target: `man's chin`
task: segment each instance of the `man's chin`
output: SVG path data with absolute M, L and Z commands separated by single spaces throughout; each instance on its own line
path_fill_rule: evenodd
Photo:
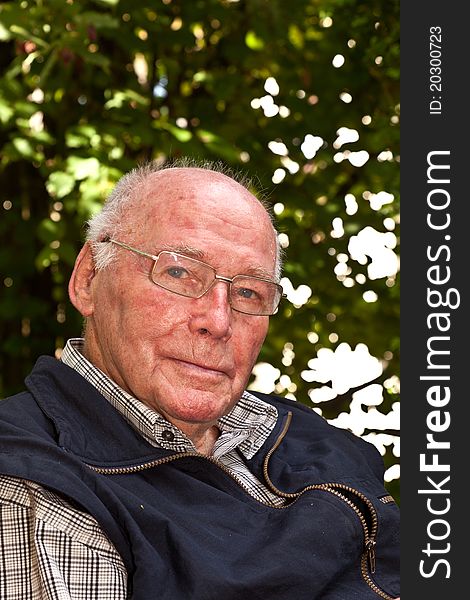
M 197 387 L 192 386 L 187 388 L 179 395 L 171 400 L 171 403 L 167 404 L 166 418 L 171 421 L 178 421 L 194 425 L 198 424 L 211 426 L 220 418 L 229 412 L 240 397 L 233 398 L 230 389 L 220 389 L 220 387 L 214 390 L 200 389 Z

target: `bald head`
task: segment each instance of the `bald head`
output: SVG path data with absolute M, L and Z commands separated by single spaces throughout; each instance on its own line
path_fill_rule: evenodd
M 98 243 L 108 236 L 114 238 L 126 238 L 131 242 L 142 241 L 142 234 L 149 224 L 171 220 L 172 224 L 178 219 L 181 224 L 191 222 L 203 229 L 209 225 L 210 217 L 217 216 L 220 227 L 238 227 L 241 240 L 244 232 L 254 229 L 262 230 L 270 240 L 274 263 L 273 276 L 279 280 L 281 269 L 281 253 L 272 219 L 267 206 L 248 189 L 250 182 L 237 175 L 228 174 L 218 165 L 204 163 L 200 166 L 181 162 L 168 167 L 161 167 L 151 163 L 137 168 L 125 175 L 119 180 L 100 213 L 94 216 L 88 223 L 87 239 L 92 242 L 97 268 L 103 268 L 112 262 L 116 251 L 112 245 Z

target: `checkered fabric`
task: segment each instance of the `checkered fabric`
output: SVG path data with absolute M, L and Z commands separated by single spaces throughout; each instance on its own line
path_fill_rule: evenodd
M 125 600 L 127 593 L 127 574 L 121 558 L 93 517 L 78 510 L 57 495 L 33 483 L 0 475 L 0 600 Z

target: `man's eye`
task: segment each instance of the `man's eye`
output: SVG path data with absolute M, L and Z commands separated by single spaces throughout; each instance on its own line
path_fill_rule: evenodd
M 185 269 L 181 267 L 171 267 L 167 269 L 167 274 L 171 277 L 176 279 L 180 279 L 184 278 L 188 276 L 188 271 Z
M 247 288 L 238 288 L 237 293 L 240 296 L 245 299 L 255 299 L 259 296 L 258 295 L 254 290 Z

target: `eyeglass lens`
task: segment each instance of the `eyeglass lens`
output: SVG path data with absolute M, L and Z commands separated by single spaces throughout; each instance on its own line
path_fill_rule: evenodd
M 217 279 L 215 270 L 210 266 L 194 259 L 170 252 L 162 251 L 155 262 L 152 272 L 152 279 L 154 283 L 177 294 L 189 297 L 198 298 L 204 295 Z M 273 314 L 278 306 L 281 295 L 279 288 L 275 283 L 248 276 L 236 275 L 230 285 L 230 304 L 234 309 L 247 314 L 260 315 Z

